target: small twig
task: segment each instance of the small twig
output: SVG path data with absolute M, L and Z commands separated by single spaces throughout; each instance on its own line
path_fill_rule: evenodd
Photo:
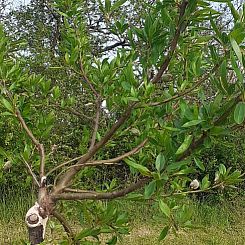
M 143 148 L 148 141 L 148 139 L 146 139 L 143 141 L 138 145 L 130 151 L 123 154 L 117 157 L 111 159 L 103 160 L 94 161 L 88 162 L 88 164 L 90 163 L 95 164 L 112 163 L 118 162 L 126 158 L 127 157 L 128 157 L 135 154 L 142 148 Z
M 84 156 L 80 156 L 75 158 L 74 158 L 63 163 L 62 163 L 59 165 L 50 170 L 46 175 L 47 176 L 48 176 L 52 173 L 58 169 L 63 167 L 69 164 L 82 158 Z
M 56 104 L 53 106 L 57 107 L 62 110 L 69 112 L 74 115 L 79 117 L 80 118 L 84 120 L 85 117 L 87 120 L 91 120 L 93 118 L 81 113 L 73 108 L 69 107 L 63 107 L 60 105 Z
M 75 189 L 69 188 L 65 188 L 64 191 L 66 192 L 81 193 L 98 193 L 94 191 L 85 190 Z
M 99 125 L 100 113 L 101 109 L 100 111 L 101 107 L 100 109 L 101 102 L 100 98 L 97 98 L 96 109 L 96 114 L 94 122 L 94 127 L 91 140 L 91 143 L 88 151 L 89 151 L 94 147 L 96 140 L 96 136 L 98 131 Z
M 219 187 L 223 186 L 223 183 L 218 183 L 220 184 L 217 184 L 213 186 L 203 190 L 201 189 L 197 190 L 193 190 L 182 192 L 178 192 L 167 194 L 161 195 L 161 197 L 167 197 L 174 196 L 185 195 L 190 194 L 201 193 L 209 191 L 213 189 L 215 189 Z
M 21 155 L 24 162 L 29 172 L 33 179 L 35 184 L 36 184 L 37 187 L 40 187 L 40 183 L 39 183 L 35 174 L 32 170 L 30 165 L 28 163 L 24 158 L 22 155 Z
M 122 163 L 116 162 L 111 162 L 101 161 L 103 162 L 97 161 L 99 162 L 93 161 L 95 162 L 88 162 L 80 164 L 77 164 L 67 167 L 67 170 L 71 168 L 77 167 L 81 168 L 88 167 L 105 166 L 110 166 L 115 165 L 119 166 L 117 165 L 122 165 Z

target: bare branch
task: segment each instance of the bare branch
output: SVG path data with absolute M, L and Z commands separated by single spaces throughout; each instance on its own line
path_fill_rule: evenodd
M 115 165 L 119 166 L 117 165 L 122 165 L 122 163 L 118 162 L 109 162 L 105 161 L 101 162 L 97 161 L 99 162 L 94 161 L 96 162 L 88 162 L 80 164 L 76 164 L 68 167 L 67 169 L 73 168 L 76 167 L 82 167 L 80 168 L 89 167 L 104 166 L 110 166 Z
M 110 159 L 106 160 L 92 161 L 91 163 L 95 164 L 108 163 L 113 163 L 118 162 L 124 159 L 125 158 L 135 154 L 142 148 L 143 148 L 148 141 L 148 139 L 146 139 L 143 141 L 138 145 L 130 151 L 126 153 L 123 154 L 123 155 Z
M 87 199 L 94 200 L 108 200 L 117 198 L 125 196 L 130 193 L 135 191 L 143 187 L 150 179 L 149 177 L 146 177 L 132 184 L 128 187 L 124 189 L 117 191 L 110 192 L 106 193 L 94 192 L 81 192 L 83 193 L 78 192 L 66 193 L 57 194 L 53 194 L 52 197 L 55 200 L 83 200 Z
M 33 179 L 35 184 L 36 184 L 37 187 L 40 187 L 40 185 L 35 174 L 32 170 L 30 165 L 28 163 L 24 158 L 22 155 L 22 158 L 29 172 Z
M 81 193 L 98 193 L 94 191 L 85 190 L 75 189 L 69 188 L 65 188 L 64 191 L 66 192 Z
M 94 122 L 94 127 L 91 140 L 91 143 L 88 151 L 90 151 L 94 146 L 96 141 L 96 137 L 98 130 L 99 126 L 100 112 L 100 108 L 101 102 L 99 98 L 97 99 L 96 108 L 96 114 Z
M 172 58 L 174 53 L 177 46 L 177 43 L 179 39 L 181 32 L 183 32 L 185 30 L 186 26 L 184 23 L 182 19 L 184 15 L 188 4 L 188 0 L 183 0 L 181 5 L 180 6 L 180 11 L 179 17 L 178 26 L 175 33 L 174 37 L 171 42 L 169 51 L 166 58 L 165 59 L 158 72 L 152 80 L 152 83 L 157 83 L 161 78 L 163 74 L 166 70 Z M 185 26 L 183 26 L 184 24 Z
M 62 167 L 67 165 L 82 158 L 84 156 L 81 156 L 77 157 L 73 159 L 67 161 L 63 163 L 62 163 L 59 165 L 50 170 L 46 175 L 47 176 L 48 176 L 55 171 L 60 168 L 62 168 Z
M 179 196 L 184 195 L 190 194 L 201 193 L 209 191 L 213 189 L 215 189 L 223 186 L 225 184 L 221 182 L 221 183 L 214 185 L 208 188 L 203 190 L 204 189 L 195 190 L 191 190 L 183 192 L 178 192 L 167 194 L 161 195 L 161 197 Z
M 58 211 L 54 210 L 53 209 L 52 214 L 59 222 L 60 222 L 68 236 L 69 237 L 73 240 L 75 239 L 75 236 L 70 226 L 66 220 Z
M 45 174 L 45 154 L 43 144 L 40 143 L 35 137 L 31 131 L 26 124 L 19 110 L 17 108 L 16 110 L 16 116 L 20 122 L 22 126 L 33 143 L 37 148 L 39 152 L 40 156 L 40 180 Z
M 132 111 L 136 104 L 137 103 L 132 103 L 126 110 L 118 120 L 111 128 L 101 140 L 96 144 L 94 146 L 91 150 L 81 157 L 77 164 L 82 164 L 86 162 L 94 156 L 98 150 L 102 148 L 111 138 L 115 133 L 123 124 L 130 116 Z M 57 184 L 53 191 L 55 194 L 59 193 L 65 188 L 69 185 L 75 175 L 79 172 L 82 167 L 83 166 L 76 166 L 72 168 L 71 168 L 66 172 L 65 172 L 63 176 Z

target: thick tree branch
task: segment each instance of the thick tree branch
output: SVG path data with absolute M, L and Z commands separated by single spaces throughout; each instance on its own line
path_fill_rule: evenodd
M 16 116 L 20 122 L 22 126 L 33 143 L 37 148 L 39 152 L 40 156 L 40 180 L 45 174 L 45 155 L 43 143 L 42 145 L 35 137 L 31 131 L 26 124 L 19 110 L 17 108 L 16 110 Z
M 135 191 L 141 188 L 148 182 L 149 182 L 150 178 L 146 177 L 142 179 L 133 184 L 126 188 L 118 191 L 108 192 L 110 193 L 90 192 L 81 192 L 83 193 L 78 192 L 66 193 L 57 194 L 53 194 L 52 197 L 55 200 L 84 200 L 88 199 L 93 200 L 108 200 L 117 198 L 125 196 L 130 193 Z
M 184 15 L 188 4 L 188 0 L 183 0 L 181 5 L 180 5 L 178 26 L 176 30 L 175 34 L 172 40 L 170 45 L 170 49 L 165 59 L 158 72 L 152 80 L 152 83 L 157 83 L 161 78 L 164 72 L 166 71 L 175 51 L 181 32 L 183 32 L 184 31 L 186 26 L 183 26 L 183 22 L 184 23 L 182 19 Z
M 86 162 L 94 156 L 98 150 L 102 148 L 111 138 L 115 133 L 124 123 L 130 116 L 132 111 L 136 104 L 137 103 L 132 103 L 126 110 L 118 120 L 111 128 L 101 140 L 96 144 L 94 146 L 91 150 L 84 155 L 78 160 L 77 164 L 80 165 Z M 58 182 L 53 191 L 56 194 L 62 192 L 62 190 L 70 185 L 73 178 L 80 170 L 83 166 L 76 166 L 72 168 L 71 168 L 64 173 L 64 174 Z

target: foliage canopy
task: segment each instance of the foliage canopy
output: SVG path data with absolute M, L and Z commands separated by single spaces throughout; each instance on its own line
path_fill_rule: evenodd
M 43 209 L 45 218 L 52 214 L 59 217 L 54 209 L 59 200 L 97 200 L 118 198 L 128 195 L 129 199 L 138 200 L 151 199 L 156 202 L 166 219 L 165 226 L 159 238 L 164 239 L 170 229 L 176 230 L 178 226 L 191 226 L 189 214 L 186 206 L 178 206 L 173 196 L 182 197 L 190 193 L 203 192 L 213 189 L 234 185 L 242 180 L 241 171 L 228 169 L 222 164 L 217 170 L 215 179 L 210 179 L 208 175 L 199 180 L 201 187 L 197 190 L 190 190 L 189 185 L 194 176 L 198 177 L 205 172 L 206 165 L 201 161 L 202 150 L 210 146 L 220 136 L 228 135 L 244 122 L 245 117 L 244 86 L 244 72 L 245 4 L 238 11 L 230 1 L 203 1 L 199 0 L 167 1 L 94 1 L 90 3 L 78 1 L 60 0 L 46 2 L 35 0 L 28 6 L 13 12 L 12 24 L 5 18 L 5 28 L 0 29 L 0 48 L 1 132 L 2 141 L 0 151 L 2 161 L 8 161 L 17 166 L 26 165 L 39 189 L 38 203 Z M 103 221 L 101 226 L 84 230 L 72 238 L 77 241 L 82 241 L 89 236 L 97 238 L 100 233 L 114 233 L 108 244 L 115 244 L 119 235 L 125 233 L 126 216 L 118 213 L 110 203 L 105 207 L 99 207 L 96 213 Z M 122 186 L 114 179 L 102 185 L 99 191 L 95 185 L 88 191 L 83 189 L 88 178 L 94 178 L 94 169 L 104 167 L 117 167 L 121 172 L 123 164 L 129 167 L 133 177 L 133 181 Z M 231 14 L 230 27 L 225 30 L 219 25 L 220 12 L 213 7 L 211 2 L 221 2 L 226 4 Z M 13 30 L 15 25 L 20 26 L 21 34 L 16 34 Z M 129 194 L 145 186 L 144 193 Z M 43 179 L 47 178 L 48 187 Z

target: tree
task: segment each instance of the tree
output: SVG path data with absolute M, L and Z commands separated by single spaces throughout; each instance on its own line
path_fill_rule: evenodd
M 28 212 L 26 217 L 31 244 L 39 244 L 44 240 L 46 222 L 52 214 L 59 219 L 74 242 L 81 241 L 88 236 L 96 237 L 105 230 L 101 228 L 93 228 L 80 232 L 76 237 L 56 208 L 60 200 L 108 200 L 123 197 L 144 187 L 146 191 L 128 197 L 140 200 L 151 199 L 158 203 L 160 209 L 167 219 L 166 225 L 159 238 L 164 239 L 170 229 L 176 229 L 177 225 L 189 225 L 188 214 L 179 222 L 174 215 L 176 210 L 185 213 L 187 207 L 177 207 L 173 205 L 171 197 L 206 191 L 236 184 L 242 180 L 242 175 L 237 169 L 233 172 L 221 164 L 213 181 L 207 175 L 201 180 L 193 180 L 189 177 L 194 174 L 198 176 L 200 171 L 205 171 L 205 167 L 199 158 L 203 149 L 220 136 L 227 134 L 243 123 L 245 116 L 244 91 L 244 20 L 245 10 L 237 11 L 230 1 L 224 1 L 231 11 L 233 26 L 229 33 L 221 31 L 215 21 L 221 14 L 212 8 L 211 1 L 139 1 L 145 6 L 139 22 L 132 23 L 117 19 L 123 6 L 134 7 L 126 1 L 99 1 L 94 6 L 100 10 L 109 34 L 124 37 L 126 41 L 120 44 L 114 56 L 110 52 L 111 48 L 104 47 L 102 56 L 100 48 L 94 52 L 90 44 L 93 40 L 81 10 L 87 2 L 56 0 L 49 6 L 62 23 L 59 33 L 59 40 L 56 44 L 58 52 L 53 53 L 52 60 L 59 60 L 59 66 L 51 66 L 52 61 L 44 63 L 47 68 L 54 70 L 53 79 L 48 80 L 42 75 L 45 71 L 28 69 L 26 62 L 18 57 L 18 43 L 12 43 L 1 33 L 0 47 L 2 106 L 2 119 L 9 128 L 14 130 L 15 151 L 10 156 L 3 151 L 3 155 L 14 163 L 21 161 L 26 165 L 38 188 L 38 201 Z M 114 186 L 107 191 L 83 190 L 80 182 L 85 170 L 102 166 L 120 166 L 127 163 L 137 180 L 118 189 Z M 73 133 L 80 132 L 77 139 L 81 156 L 76 152 L 75 157 L 64 162 L 56 163 L 63 157 L 51 158 L 57 141 L 63 142 L 61 131 L 64 124 L 65 129 Z M 79 116 L 80 112 L 76 108 L 81 97 L 94 108 L 83 117 L 90 117 L 93 112 L 92 126 L 82 127 L 77 123 L 70 124 L 71 116 L 62 117 L 57 108 L 68 110 Z M 107 216 L 114 218 L 118 225 L 114 231 L 107 227 L 106 233 L 115 233 L 109 244 L 115 244 L 125 219 L 109 209 Z M 116 146 L 124 141 L 123 154 Z M 66 74 L 64 81 L 57 73 Z M 28 52 L 21 57 L 28 57 Z M 63 85 L 71 85 L 63 89 Z M 193 189 L 188 188 L 190 182 Z M 210 21 L 210 27 L 205 24 Z

